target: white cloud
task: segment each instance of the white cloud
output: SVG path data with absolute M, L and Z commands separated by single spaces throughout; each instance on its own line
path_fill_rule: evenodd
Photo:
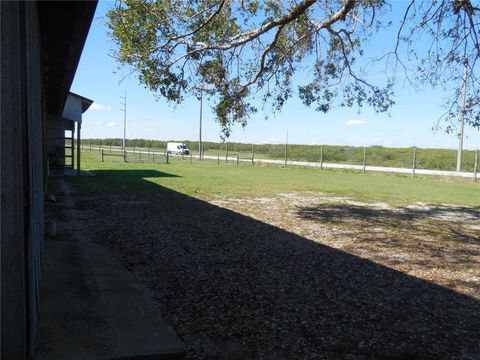
M 110 127 L 116 127 L 120 124 L 119 123 L 114 121 L 109 121 L 111 122 L 108 122 L 107 126 Z
M 348 126 L 364 125 L 367 124 L 367 121 L 358 119 L 352 119 L 345 121 L 345 123 Z
M 99 126 L 102 125 L 102 122 L 98 121 L 93 121 L 95 122 L 90 123 L 95 126 Z
M 112 107 L 109 105 L 102 104 L 100 103 L 94 102 L 90 107 L 90 109 L 96 111 L 94 110 L 105 111 L 110 111 Z

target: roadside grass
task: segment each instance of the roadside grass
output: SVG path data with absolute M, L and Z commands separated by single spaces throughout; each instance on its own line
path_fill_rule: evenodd
M 432 204 L 447 204 L 480 207 L 480 184 L 458 179 L 446 179 L 434 177 L 412 177 L 396 174 L 372 173 L 362 174 L 358 172 L 294 167 L 284 168 L 280 166 L 255 166 L 244 164 L 237 165 L 221 163 L 217 165 L 216 161 L 190 164 L 186 161 L 175 161 L 170 164 L 132 163 L 124 163 L 119 160 L 101 163 L 98 151 L 83 151 L 82 156 L 82 167 L 96 172 L 101 181 L 94 184 L 104 190 L 135 192 L 160 191 L 161 186 L 187 195 L 209 200 L 220 197 L 240 198 L 247 197 L 267 197 L 282 193 L 309 191 L 351 198 L 369 202 L 384 202 L 396 206 L 417 202 Z M 138 181 L 140 177 L 145 181 Z

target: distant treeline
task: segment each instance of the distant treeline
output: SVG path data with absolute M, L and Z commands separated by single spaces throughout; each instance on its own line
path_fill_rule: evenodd
M 301 161 L 334 163 L 358 165 L 364 164 L 364 148 L 351 146 L 313 145 L 303 145 L 289 144 L 287 148 L 288 160 Z M 411 168 L 413 164 L 413 158 L 414 148 L 389 148 L 381 146 L 371 146 L 366 149 L 366 165 L 374 166 Z M 455 171 L 457 150 L 416 148 L 416 168 L 425 169 Z M 284 159 L 285 155 L 285 144 L 254 144 L 255 156 L 259 158 Z M 129 139 L 125 141 L 127 147 L 148 148 L 163 151 L 168 141 L 139 139 Z M 228 142 L 228 150 L 231 155 L 238 153 L 243 157 L 251 156 L 252 144 Z M 91 144 L 97 146 L 122 146 L 122 139 L 118 138 L 110 139 L 82 139 L 83 146 Z M 462 157 L 462 171 L 473 172 L 475 159 L 475 151 L 465 150 Z M 203 142 L 203 147 L 206 153 L 216 153 L 225 154 L 226 144 L 217 142 Z M 185 143 L 194 153 L 198 153 L 198 141 L 176 140 L 176 142 Z

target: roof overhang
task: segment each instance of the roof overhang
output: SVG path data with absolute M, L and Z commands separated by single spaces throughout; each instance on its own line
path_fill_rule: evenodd
M 82 104 L 82 113 L 85 113 L 92 104 L 94 101 L 90 99 L 84 97 L 80 95 L 76 94 L 72 92 L 69 92 L 69 95 L 72 96 L 76 97 L 80 99 Z
M 49 113 L 59 116 L 62 112 L 71 86 L 97 5 L 97 1 L 38 1 L 38 9 L 42 43 L 45 87 L 47 106 Z M 86 98 L 85 111 L 91 105 L 92 101 Z

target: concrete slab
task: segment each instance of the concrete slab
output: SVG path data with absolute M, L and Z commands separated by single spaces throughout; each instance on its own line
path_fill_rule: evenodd
M 63 236 L 57 239 L 49 238 L 45 239 L 43 276 L 35 352 L 35 360 L 54 360 L 143 359 L 182 359 L 186 351 L 185 346 L 170 326 L 163 321 L 156 310 L 153 302 L 143 287 L 110 250 L 98 244 L 92 243 L 87 233 L 78 222 L 80 211 L 75 209 L 74 193 L 63 177 L 57 184 L 56 192 L 59 201 L 52 205 L 58 208 L 64 216 L 57 220 Z
M 40 360 L 80 359 L 84 360 L 111 359 L 179 359 L 184 357 L 185 346 L 170 327 L 159 316 L 152 301 L 142 287 L 111 251 L 97 244 L 83 242 L 46 240 L 44 252 L 44 279 L 40 302 L 40 312 L 35 359 Z
M 38 360 L 80 359 L 84 360 L 113 359 L 177 359 L 185 357 L 186 348 L 170 326 L 163 321 L 157 311 L 153 302 L 143 287 L 108 248 L 92 242 L 88 232 L 82 226 L 78 219 L 89 213 L 75 208 L 75 193 L 63 177 L 56 184 L 55 192 L 58 201 L 50 206 L 57 208 L 52 212 L 62 237 L 45 239 L 43 262 L 43 275 L 36 343 L 34 357 Z

